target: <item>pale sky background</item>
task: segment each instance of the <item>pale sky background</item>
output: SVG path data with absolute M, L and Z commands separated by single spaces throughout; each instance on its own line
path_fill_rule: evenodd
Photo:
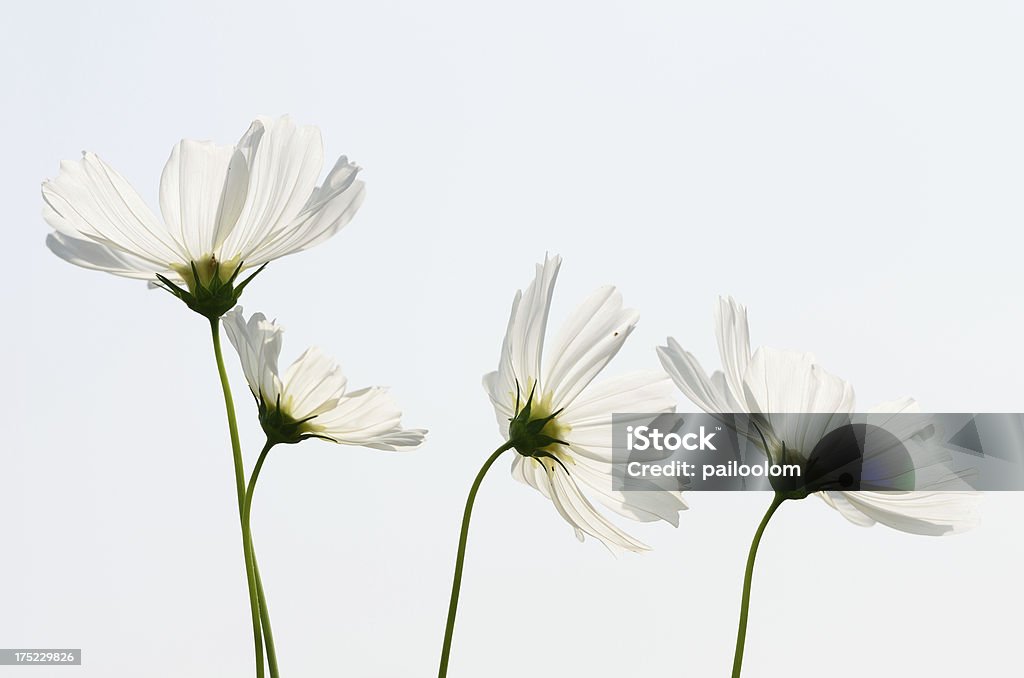
M 270 265 L 243 297 L 247 312 L 261 310 L 286 325 L 284 363 L 315 342 L 340 360 L 354 385 L 391 384 L 410 425 L 431 428 L 429 444 L 414 453 L 390 454 L 313 442 L 272 452 L 255 499 L 254 528 L 284 676 L 426 677 L 436 675 L 462 502 L 481 461 L 501 440 L 479 377 L 494 368 L 512 297 L 547 250 L 565 257 L 552 317 L 556 323 L 596 286 L 614 282 L 643 317 L 608 374 L 658 366 L 653 347 L 671 333 L 710 366 L 716 363 L 711 310 L 716 294 L 731 293 L 750 308 L 753 343 L 815 351 L 826 368 L 854 382 L 861 405 L 912 394 L 930 411 L 1024 410 L 1021 281 L 1024 167 L 1024 8 L 1011 2 L 513 3 L 501 9 L 476 3 L 178 2 L 23 3 L 6 8 L 0 39 L 4 161 L 0 167 L 8 258 L 0 270 L 8 370 L 0 470 L 0 647 L 81 647 L 82 668 L 0 668 L 0 675 L 128 677 L 251 676 L 251 639 L 227 431 L 205 322 L 169 296 L 139 283 L 72 267 L 46 251 L 38 183 L 84 149 L 94 150 L 126 176 L 154 208 L 162 165 L 181 136 L 234 143 L 255 115 L 286 113 L 322 128 L 330 160 L 344 152 L 365 168 L 368 200 L 351 225 L 328 244 Z M 450 676 L 723 676 L 730 667 L 745 554 L 768 495 L 692 495 L 680 526 L 627 526 L 656 548 L 651 554 L 613 558 L 594 540 L 580 545 L 548 501 L 508 476 L 509 457 L 488 476 L 477 502 Z M 932 539 L 852 526 L 816 498 L 784 506 L 766 534 L 758 562 L 744 676 L 1009 676 L 1019 665 L 1024 496 L 988 495 L 981 528 L 964 536 Z M 262 440 L 235 356 L 228 354 L 249 464 Z

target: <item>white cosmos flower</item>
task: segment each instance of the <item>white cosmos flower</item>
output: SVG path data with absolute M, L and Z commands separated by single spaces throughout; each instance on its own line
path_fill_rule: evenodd
M 93 153 L 85 152 L 80 160 L 62 162 L 57 178 L 43 182 L 44 218 L 54 230 L 47 238 L 47 246 L 60 257 L 79 266 L 132 278 L 154 280 L 158 273 L 177 283 L 194 283 L 191 270 L 194 263 L 202 278 L 214 275 L 219 264 L 226 279 L 240 264 L 245 270 L 311 247 L 332 236 L 350 220 L 363 200 L 364 185 L 355 179 L 358 168 L 341 156 L 320 187 L 316 185 L 324 160 L 323 140 L 317 127 L 296 125 L 288 116 L 256 119 L 235 146 L 183 139 L 173 149 L 160 179 L 159 200 L 163 220 L 158 219 L 124 177 Z
M 768 415 L 768 446 L 785 441 L 787 461 L 805 460 L 821 438 L 856 410 L 852 385 L 820 368 L 812 354 L 761 347 L 751 354 L 746 309 L 731 298 L 720 298 L 715 313 L 717 340 L 723 369 L 708 376 L 695 357 L 671 338 L 657 351 L 662 364 L 682 392 L 696 405 L 708 413 L 748 413 Z M 865 526 L 881 523 L 905 532 L 929 535 L 948 534 L 968 529 L 976 525 L 978 494 L 948 488 L 970 489 L 944 466 L 949 454 L 924 429 L 906 432 L 900 436 L 914 464 L 917 488 L 943 488 L 935 491 L 825 491 L 815 493 L 854 524 Z M 906 398 L 868 409 L 869 413 L 910 413 L 920 411 L 914 399 Z M 793 415 L 818 413 L 818 416 L 770 416 L 789 413 Z M 779 449 L 768 449 L 769 456 L 777 456 Z
M 420 429 L 404 429 L 401 425 L 401 412 L 385 387 L 370 387 L 347 392 L 347 380 L 338 364 L 315 347 L 306 349 L 282 375 L 278 368 L 283 328 L 267 320 L 263 314 L 256 313 L 246 322 L 242 307 L 236 307 L 223 316 L 223 324 L 229 338 L 239 355 L 245 377 L 260 409 L 260 418 L 268 437 L 287 443 L 310 437 L 316 437 L 342 444 L 392 451 L 412 450 L 423 442 L 427 431 Z
M 590 386 L 592 381 L 617 353 L 637 322 L 638 312 L 622 306 L 621 296 L 611 285 L 598 289 L 572 314 L 555 337 L 546 360 L 542 360 L 549 309 L 561 259 L 555 255 L 536 266 L 536 276 L 527 289 L 516 294 L 501 351 L 498 370 L 483 377 L 484 386 L 493 404 L 502 436 L 510 436 L 510 421 L 530 403 L 530 421 L 553 417 L 540 432 L 554 442 L 539 449 L 518 449 L 511 474 L 551 500 L 559 514 L 572 526 L 581 541 L 586 533 L 602 541 L 612 552 L 648 550 L 644 544 L 622 531 L 602 514 L 581 491 L 581 484 L 600 502 L 623 516 L 640 521 L 664 520 L 678 526 L 678 512 L 687 507 L 678 492 L 658 491 L 617 492 L 612 489 L 612 413 L 660 413 L 674 411 L 670 382 L 660 372 L 631 373 Z

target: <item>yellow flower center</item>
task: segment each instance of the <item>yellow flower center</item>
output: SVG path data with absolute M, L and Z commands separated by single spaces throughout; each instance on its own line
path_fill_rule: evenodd
M 209 287 L 210 283 L 215 280 L 223 281 L 233 273 L 239 262 L 235 260 L 225 261 L 218 261 L 215 255 L 210 254 L 194 261 L 189 265 L 175 264 L 170 267 L 185 281 L 190 292 L 195 293 L 199 287 Z M 195 272 L 200 276 L 197 282 Z

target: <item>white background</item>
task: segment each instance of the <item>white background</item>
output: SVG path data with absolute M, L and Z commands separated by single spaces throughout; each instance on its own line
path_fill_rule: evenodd
M 479 377 L 494 368 L 511 298 L 547 250 L 566 257 L 552 317 L 556 322 L 597 285 L 615 282 L 643 319 L 610 371 L 657 367 L 653 347 L 671 333 L 713 367 L 712 303 L 717 293 L 735 294 L 751 311 L 753 343 L 815 351 L 827 368 L 855 383 L 861 405 L 910 394 L 932 411 L 1022 411 L 1021 188 L 1024 183 L 1023 9 L 999 2 L 727 3 L 509 3 L 504 10 L 475 3 L 179 3 L 25 3 L 5 9 L 0 44 L 4 160 L 0 169 L 6 256 L 0 269 L 6 362 L 0 478 L 0 647 L 82 647 L 82 668 L 0 668 L 2 676 L 252 676 L 249 621 L 227 433 L 205 323 L 169 296 L 138 283 L 71 267 L 46 251 L 38 183 L 83 149 L 94 150 L 126 176 L 155 208 L 161 165 L 180 136 L 234 142 L 255 115 L 285 113 L 322 128 L 330 158 L 345 152 L 364 167 L 369 197 L 353 223 L 326 246 L 270 265 L 243 300 L 287 325 L 284 363 L 315 342 L 340 359 L 354 385 L 389 384 L 404 407 L 407 424 L 432 429 L 426 447 L 401 456 L 314 442 L 273 451 L 257 493 L 254 528 L 285 676 L 435 676 L 462 502 L 481 461 L 501 440 Z M 597 542 L 578 543 L 547 500 L 509 478 L 505 459 L 487 479 L 478 498 L 450 676 L 722 676 L 730 666 L 745 552 L 767 495 L 694 495 L 677 531 L 663 524 L 632 529 L 656 548 L 651 554 L 613 559 Z M 1006 675 L 1017 673 L 1024 560 L 1020 494 L 988 495 L 981 528 L 962 536 L 938 540 L 852 526 L 816 499 L 784 506 L 766 534 L 756 573 L 745 676 Z M 228 352 L 249 464 L 262 441 L 235 357 Z

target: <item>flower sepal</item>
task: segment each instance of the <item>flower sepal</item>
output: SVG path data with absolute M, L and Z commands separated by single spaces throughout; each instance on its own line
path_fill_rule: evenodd
M 242 269 L 244 262 L 239 262 L 227 278 L 222 278 L 222 273 L 225 269 L 222 264 L 214 259 L 199 263 L 193 261 L 187 270 L 178 271 L 186 283 L 187 290 L 160 273 L 156 274 L 158 285 L 184 302 L 189 308 L 215 322 L 228 311 L 237 305 L 240 297 L 246 286 L 267 266 L 266 262 L 249 276 L 236 285 L 235 283 Z
M 803 500 L 818 489 L 813 488 L 802 475 L 788 477 L 774 476 L 770 477 L 770 483 L 779 501 L 786 500 Z M 785 442 L 782 442 L 780 459 L 779 464 L 783 465 L 787 464 L 787 451 Z M 775 455 L 769 455 L 770 458 Z
M 816 490 L 809 488 L 804 478 L 798 477 L 787 478 L 772 476 L 769 481 L 778 501 L 791 500 L 803 500 Z M 771 453 L 772 448 L 769 444 L 761 427 L 756 423 L 756 419 L 752 418 L 751 422 L 759 435 L 763 449 L 772 463 L 783 465 L 787 464 L 787 450 L 785 441 L 781 441 L 781 450 L 776 454 Z
M 258 414 L 260 423 L 267 437 L 268 443 L 272 445 L 281 444 L 294 444 L 310 438 L 328 439 L 321 435 L 311 432 L 308 422 L 313 419 L 316 415 L 311 416 L 301 420 L 296 420 L 283 412 L 280 406 L 280 396 L 278 396 L 277 402 L 272 405 L 268 405 L 265 399 L 261 397 L 258 403 Z
M 551 430 L 544 432 L 554 421 L 561 410 L 545 415 L 535 416 L 533 402 L 536 385 L 535 383 L 526 402 L 520 409 L 519 403 L 520 398 L 517 384 L 516 415 L 511 418 L 508 431 L 509 437 L 509 442 L 518 453 L 524 456 L 538 458 L 550 458 L 561 463 L 548 449 L 555 445 L 567 445 L 566 442 L 550 434 Z

